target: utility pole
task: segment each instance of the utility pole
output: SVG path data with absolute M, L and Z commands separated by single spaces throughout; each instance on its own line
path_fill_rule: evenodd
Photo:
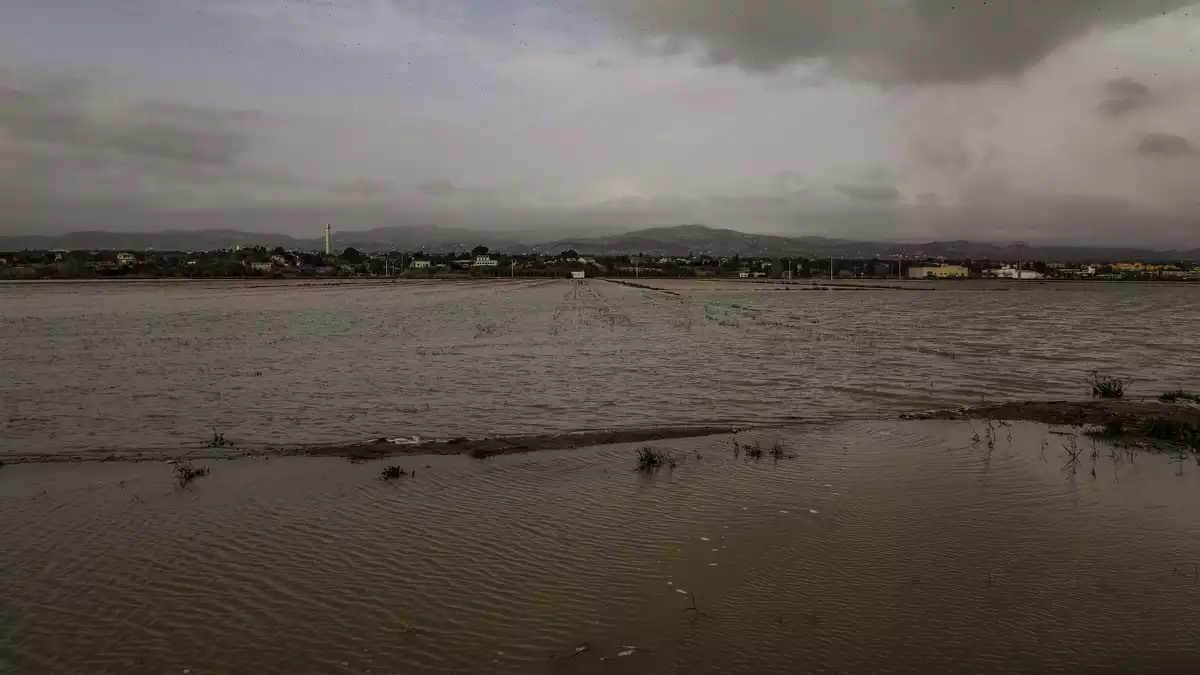
M 833 279 L 833 259 L 834 258 L 830 257 L 829 277 L 832 282 Z

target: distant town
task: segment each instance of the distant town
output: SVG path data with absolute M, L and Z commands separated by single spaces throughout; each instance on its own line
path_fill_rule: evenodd
M 590 254 L 569 249 L 554 253 L 503 253 L 479 245 L 470 250 L 437 252 L 415 251 L 364 252 L 349 247 L 338 252 L 290 250 L 280 247 L 247 246 L 205 251 L 119 250 L 40 250 L 0 251 L 0 280 L 123 278 L 130 279 L 175 278 L 372 278 L 629 277 L 780 279 L 967 279 L 1161 281 L 1200 281 L 1200 267 L 1186 262 L 1150 262 L 1119 260 L 1100 260 L 1086 264 L 1036 260 L 971 260 L 883 258 L 861 259 L 693 254 L 678 256 Z

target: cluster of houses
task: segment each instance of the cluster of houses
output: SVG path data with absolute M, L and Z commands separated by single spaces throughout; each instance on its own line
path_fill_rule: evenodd
M 1138 263 L 1117 263 L 1105 266 L 1090 264 L 1072 266 L 1062 263 L 1036 264 L 1040 270 L 1024 264 L 1002 264 L 997 267 L 981 267 L 978 277 L 989 279 L 1033 280 L 1056 279 L 1091 279 L 1118 280 L 1130 278 L 1200 280 L 1200 267 L 1189 268 L 1171 264 L 1161 265 Z M 960 279 L 975 276 L 970 268 L 957 264 L 913 264 L 907 268 L 907 277 L 911 279 Z
M 480 245 L 468 253 L 410 253 L 395 251 L 367 254 L 349 248 L 337 253 L 244 247 L 211 251 L 32 251 L 6 252 L 0 255 L 0 278 L 36 278 L 140 275 L 144 276 L 381 276 L 453 274 L 477 276 L 566 276 L 577 278 L 600 276 L 736 277 L 741 279 L 792 278 L 966 279 L 971 278 L 1026 280 L 1055 279 L 1152 280 L 1200 280 L 1200 268 L 1182 264 L 1160 264 L 1139 262 L 1073 265 L 1053 262 L 919 261 L 888 259 L 853 259 L 716 256 L 708 254 L 682 257 L 635 255 L 582 255 L 574 252 L 495 255 Z

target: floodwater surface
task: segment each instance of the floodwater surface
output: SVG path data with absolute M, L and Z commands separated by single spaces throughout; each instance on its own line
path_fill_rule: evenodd
M 873 418 L 905 411 L 1016 398 L 1076 398 L 1087 393 L 1084 377 L 1094 369 L 1136 377 L 1132 394 L 1151 395 L 1200 381 L 1200 286 L 1179 284 L 910 283 L 902 286 L 929 292 L 890 289 L 806 291 L 778 284 L 639 280 L 670 292 L 586 280 L 474 282 L 0 284 L 0 456 L 172 456 L 200 448 L 218 432 L 240 449 L 351 442 L 382 437 L 456 437 L 658 427 L 775 425 L 798 419 Z
M 672 673 L 1194 672 L 1200 662 L 1200 469 L 1191 460 L 1094 445 L 1078 432 L 1022 423 L 993 427 L 981 441 L 969 422 L 886 420 L 900 412 L 1008 399 L 1080 398 L 1091 369 L 1137 378 L 1130 395 L 1145 396 L 1197 382 L 1200 288 L 1167 285 L 907 284 L 906 289 L 818 290 L 780 285 L 657 281 L 647 288 L 598 282 L 0 284 L 0 673 Z M 215 432 L 225 438 L 215 455 L 386 438 L 444 438 L 701 427 L 746 428 L 739 434 L 659 441 L 675 464 L 650 474 L 635 472 L 633 443 L 471 460 L 466 456 L 394 458 L 411 475 L 382 481 L 383 462 L 280 456 L 202 461 L 212 472 L 181 488 L 164 458 L 199 454 Z M 747 457 L 746 443 L 784 447 L 782 459 Z M 54 462 L 88 458 L 155 459 L 141 462 Z
M 167 673 L 212 674 L 357 673 L 971 673 L 1194 672 L 1200 658 L 1196 608 L 1200 606 L 1200 468 L 1158 455 L 1123 453 L 1085 440 L 1024 423 L 997 429 L 995 447 L 972 443 L 965 422 L 848 422 L 781 431 L 742 433 L 739 443 L 785 443 L 789 457 L 776 461 L 735 456 L 730 437 L 667 441 L 677 465 L 648 475 L 634 471 L 632 445 L 492 458 L 407 457 L 397 461 L 416 475 L 380 481 L 381 463 L 353 464 L 340 459 L 286 458 L 211 461 L 212 474 L 179 489 L 166 462 L 15 465 L 0 469 L 0 671 L 18 673 Z M 1065 464 L 1070 442 L 1088 448 L 1078 467 Z

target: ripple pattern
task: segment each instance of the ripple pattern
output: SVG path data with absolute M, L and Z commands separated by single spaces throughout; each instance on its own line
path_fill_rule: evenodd
M 212 474 L 183 489 L 171 485 L 171 466 L 160 462 L 5 466 L 0 472 L 0 598 L 0 671 L 27 673 L 372 673 L 689 672 L 700 673 L 889 672 L 1183 672 L 1200 658 L 1193 617 L 1200 598 L 1193 567 L 1200 559 L 1200 473 L 1148 454 L 1129 461 L 1103 447 L 1095 471 L 1063 472 L 1061 438 L 1033 425 L 1015 424 L 991 452 L 972 443 L 963 422 L 858 422 L 747 432 L 740 441 L 786 442 L 790 457 L 777 462 L 735 456 L 728 436 L 664 442 L 678 466 L 649 476 L 632 471 L 633 446 L 618 446 L 476 460 L 460 457 L 402 458 L 414 475 L 392 483 L 377 480 L 379 465 L 310 458 L 214 461 Z
M 382 437 L 444 437 L 696 425 L 771 425 L 795 418 L 878 417 L 883 413 L 1011 398 L 1078 397 L 1087 393 L 1084 377 L 1093 368 L 1136 377 L 1133 395 L 1156 395 L 1165 389 L 1195 389 L 1200 376 L 1195 327 L 1200 321 L 1200 287 L 1180 284 L 936 284 L 934 292 L 868 291 L 788 292 L 775 285 L 685 281 L 648 281 L 672 293 L 589 280 L 516 280 L 511 282 L 79 284 L 0 284 L 0 382 L 0 455 L 137 456 L 201 449 L 216 429 L 241 448 L 340 443 Z

